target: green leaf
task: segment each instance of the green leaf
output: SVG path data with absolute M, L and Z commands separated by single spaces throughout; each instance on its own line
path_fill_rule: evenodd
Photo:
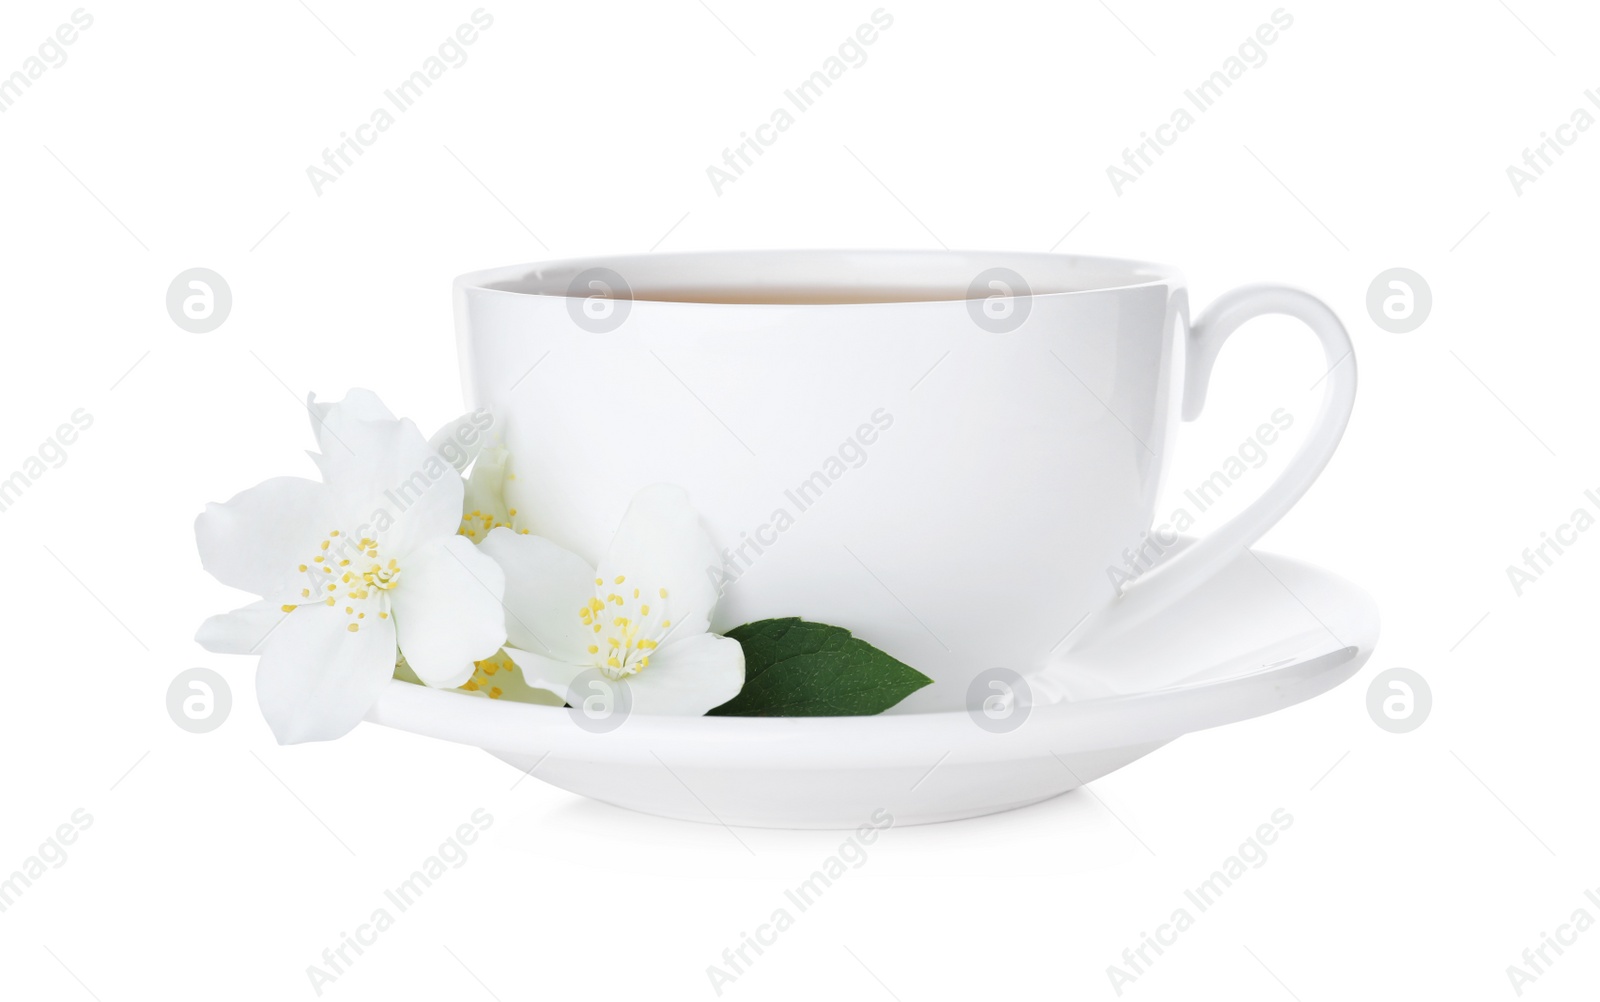
M 708 716 L 848 716 L 877 714 L 893 706 L 933 680 L 838 627 L 791 618 L 756 621 L 736 627 L 725 635 L 739 641 L 745 653 L 746 677 L 743 689 L 732 700 L 709 711 Z

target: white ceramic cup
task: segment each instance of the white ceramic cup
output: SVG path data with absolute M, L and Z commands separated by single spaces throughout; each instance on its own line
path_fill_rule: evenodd
M 1136 627 L 1203 580 L 1282 517 L 1314 481 L 1338 444 L 1353 405 L 1357 372 L 1348 336 L 1330 309 L 1304 292 L 1275 286 L 1244 287 L 1222 296 L 1190 326 L 1183 279 L 1175 269 L 1129 261 L 1031 253 L 900 251 L 763 251 L 621 256 L 508 267 L 461 276 L 455 286 L 460 355 L 468 404 L 493 408 L 516 474 L 509 498 L 535 532 L 597 562 L 637 489 L 661 481 L 685 487 L 727 560 L 709 571 L 724 588 L 712 628 L 789 615 L 839 625 L 936 680 L 901 706 L 904 710 L 960 709 L 979 674 L 998 666 L 1027 676 L 1060 656 L 1066 636 Z M 1279 478 L 1239 515 L 1119 593 L 1109 572 L 1148 535 L 1174 427 L 1200 413 L 1212 364 L 1230 333 L 1264 313 L 1298 317 L 1318 336 L 1328 363 L 1320 414 Z

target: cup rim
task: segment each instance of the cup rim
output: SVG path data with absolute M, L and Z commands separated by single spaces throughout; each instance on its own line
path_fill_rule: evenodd
M 1027 299 L 1057 299 L 1184 284 L 1176 267 L 1135 259 L 1042 252 L 939 249 L 849 248 L 685 250 L 681 251 L 574 257 L 493 267 L 460 274 L 453 282 L 456 293 L 564 300 L 578 297 L 568 285 L 579 275 L 593 269 L 607 269 L 619 275 L 643 276 L 636 292 L 628 279 L 630 303 L 665 307 L 783 310 L 815 310 L 963 304 L 984 297 L 973 294 L 978 278 L 992 268 L 1056 277 L 1040 291 L 1025 291 Z M 799 301 L 780 299 L 785 286 L 855 290 L 882 289 L 882 296 Z M 694 292 L 709 288 L 727 289 L 731 295 L 715 299 L 697 297 Z M 874 271 L 886 277 L 876 285 L 855 281 L 862 273 Z M 763 296 L 736 297 L 739 291 L 762 290 Z M 916 294 L 917 289 L 943 289 L 943 294 Z M 899 287 L 884 284 L 898 275 Z

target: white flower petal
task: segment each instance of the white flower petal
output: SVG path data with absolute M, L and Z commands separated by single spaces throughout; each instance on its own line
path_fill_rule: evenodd
M 308 395 L 308 409 L 311 413 L 313 432 L 320 432 L 336 411 L 342 414 L 343 419 L 366 420 L 395 420 L 394 415 L 374 392 L 363 388 L 351 388 L 342 400 L 328 403 L 318 402 L 314 392 Z
M 592 669 L 589 664 L 564 662 L 509 646 L 504 650 L 521 671 L 524 681 L 529 687 L 554 693 L 564 701 L 570 701 L 572 683 L 580 675 Z
M 261 654 L 265 642 L 288 615 L 282 608 L 284 603 L 274 599 L 266 599 L 223 614 L 210 617 L 202 624 L 194 640 L 209 652 L 230 654 Z
M 337 509 L 338 523 L 347 531 L 377 539 L 386 553 L 399 556 L 435 537 L 452 534 L 459 528 L 464 488 L 461 477 L 447 461 L 429 448 L 416 426 L 408 420 L 344 423 L 329 452 L 317 457 Z M 348 450 L 342 442 L 347 437 L 352 443 Z
M 409 419 L 396 419 L 374 394 L 357 388 L 336 404 L 318 404 L 313 394 L 308 403 L 320 451 L 312 454 L 335 498 L 342 526 L 385 542 L 390 553 L 403 553 L 433 536 L 455 531 L 459 524 L 463 487 L 455 467 L 437 452 Z
M 463 507 L 465 514 L 462 520 L 461 531 L 475 542 L 482 543 L 492 529 L 499 526 L 517 527 L 516 522 L 510 514 L 504 491 L 510 453 L 503 447 L 495 446 L 484 449 L 477 458 L 466 481 Z
M 544 654 L 563 662 L 587 662 L 586 648 L 594 642 L 592 630 L 581 623 L 579 611 L 594 594 L 595 571 L 582 558 L 542 537 L 517 533 L 507 528 L 493 529 L 478 549 L 492 558 L 505 572 L 506 625 L 510 646 Z
M 743 687 L 745 675 L 744 653 L 737 640 L 708 633 L 670 641 L 651 656 L 649 666 L 626 679 L 631 698 L 631 713 L 675 715 L 701 715 L 735 697 Z
M 358 632 L 348 632 L 349 619 L 340 610 L 320 605 L 298 608 L 269 638 L 257 669 L 257 689 L 261 710 L 280 744 L 335 739 L 349 732 L 364 717 L 394 673 L 395 662 L 395 630 L 391 620 L 364 619 Z
M 354 388 L 349 391 L 343 400 L 331 403 L 319 403 L 314 392 L 308 395 L 307 406 L 314 435 L 321 455 L 312 454 L 327 475 L 328 463 L 339 464 L 345 459 L 363 454 L 367 436 L 383 425 L 397 420 L 376 394 L 369 390 Z
M 428 441 L 429 447 L 451 462 L 458 473 L 462 471 L 479 456 L 486 442 L 488 425 L 493 423 L 486 411 L 475 411 L 456 418 L 437 431 Z
M 421 440 L 420 433 L 409 421 L 403 421 L 398 435 L 403 441 L 397 444 L 387 483 L 382 495 L 383 507 L 395 516 L 394 524 L 378 534 L 386 550 L 403 555 L 437 537 L 458 532 L 463 508 L 464 482 L 454 468 Z
M 720 566 L 716 550 L 686 492 L 672 485 L 653 485 L 636 493 L 599 568 L 598 576 L 611 583 L 621 574 L 628 584 L 658 594 L 663 587 L 669 593 L 665 599 L 647 599 L 653 605 L 660 601 L 662 613 L 673 625 L 673 634 L 680 637 L 705 632 L 718 595 L 709 570 Z
M 286 592 L 299 578 L 297 564 L 313 553 L 318 541 L 330 528 L 330 496 L 324 485 L 302 478 L 282 477 L 271 479 L 242 492 L 223 504 L 210 503 L 196 519 L 195 530 L 202 566 L 222 583 L 262 597 Z
M 506 641 L 505 613 L 501 601 L 505 585 L 504 574 L 496 562 L 480 552 L 464 537 L 452 535 L 431 541 L 408 554 L 402 562 L 397 586 L 389 594 L 401 651 L 418 677 L 431 686 L 457 687 L 471 677 L 475 661 L 491 657 Z

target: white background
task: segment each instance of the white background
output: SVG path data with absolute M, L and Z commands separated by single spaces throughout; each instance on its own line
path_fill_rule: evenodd
M 68 855 L 0 916 L 0 993 L 9 998 L 314 998 L 306 971 L 478 807 L 494 817 L 465 865 L 446 876 L 323 995 L 344 998 L 715 998 L 705 972 L 839 844 L 833 832 L 741 831 L 640 817 L 527 780 L 480 752 L 366 725 L 338 743 L 277 748 L 255 707 L 250 662 L 206 654 L 190 640 L 200 618 L 243 602 L 200 572 L 191 534 L 197 510 L 271 475 L 310 473 L 304 394 L 368 386 L 427 428 L 460 411 L 448 281 L 467 269 L 552 256 L 704 248 L 827 246 L 969 247 L 1095 253 L 1169 261 L 1185 268 L 1197 305 L 1244 281 L 1283 280 L 1322 295 L 1347 321 L 1361 360 L 1361 396 L 1341 453 L 1264 548 L 1319 562 L 1371 590 L 1386 617 L 1382 646 L 1363 674 L 1324 697 L 1266 718 L 1188 737 L 1078 793 L 1002 817 L 890 832 L 723 997 L 815 999 L 1116 998 L 1105 973 L 1279 807 L 1295 818 L 1262 867 L 1246 876 L 1123 995 L 1152 999 L 1516 998 L 1505 970 L 1600 888 L 1594 801 L 1596 531 L 1517 597 L 1504 571 L 1597 489 L 1594 279 L 1600 129 L 1589 131 L 1519 196 L 1505 172 L 1598 88 L 1595 11 L 1548 0 L 1285 5 L 1294 27 L 1140 179 L 1117 195 L 1105 171 L 1271 16 L 1273 2 L 886 4 L 894 26 L 744 177 L 717 195 L 704 172 L 871 16 L 874 1 L 492 4 L 493 28 L 339 180 L 317 195 L 305 171 L 426 59 L 477 5 L 273 0 L 256 5 L 127 3 L 88 8 L 94 25 L 1 116 L 3 267 L 0 477 L 20 467 L 77 407 L 95 422 L 0 519 L 6 686 L 0 700 L 0 872 L 16 867 L 79 807 L 94 818 Z M 1173 486 L 1203 479 L 1276 406 L 1309 419 L 1320 362 L 1294 324 L 1259 321 L 1223 353 L 1203 420 L 1186 428 Z M 217 732 L 191 736 L 166 717 L 166 685 L 191 666 L 216 667 L 233 682 L 234 714 Z M 1433 686 L 1433 716 L 1409 735 L 1382 732 L 1364 709 L 1369 679 L 1393 665 L 1419 670 Z M 215 268 L 233 287 L 233 315 L 210 335 L 180 331 L 163 307 L 167 284 L 192 266 Z M 1394 265 L 1415 269 L 1432 285 L 1433 314 L 1413 333 L 1386 334 L 1365 313 L 1367 284 Z M 0 12 L 0 75 L 18 69 L 75 6 L 33 2 Z M 1600 981 L 1600 931 L 1587 932 L 1524 995 L 1574 999 Z

